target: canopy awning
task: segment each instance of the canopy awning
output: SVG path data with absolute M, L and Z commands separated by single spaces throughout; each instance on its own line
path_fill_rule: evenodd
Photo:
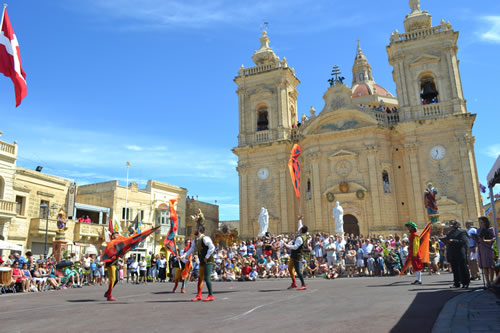
M 7 250 L 18 251 L 22 251 L 23 249 L 23 247 L 19 245 L 13 244 L 3 240 L 0 240 L 0 250 Z
M 499 156 L 496 161 L 493 167 L 490 171 L 487 176 L 488 187 L 492 188 L 493 186 L 494 188 L 495 184 L 500 183 L 500 156 Z

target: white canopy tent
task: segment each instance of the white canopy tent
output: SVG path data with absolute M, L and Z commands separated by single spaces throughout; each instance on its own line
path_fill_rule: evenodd
M 13 244 L 3 240 L 0 240 L 0 250 L 5 250 L 18 251 L 22 251 L 23 249 L 23 247 L 19 245 Z
M 493 217 L 493 224 L 495 232 L 498 253 L 500 253 L 500 248 L 499 233 L 496 213 L 495 200 L 494 196 L 493 189 L 495 185 L 500 183 L 500 155 L 499 155 L 493 167 L 488 174 L 487 178 L 487 182 L 489 190 L 489 194 L 491 202 L 492 211 Z

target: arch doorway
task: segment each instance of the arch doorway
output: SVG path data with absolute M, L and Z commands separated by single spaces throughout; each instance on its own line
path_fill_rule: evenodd
M 359 223 L 356 217 L 350 214 L 347 214 L 343 216 L 344 222 L 343 228 L 345 233 L 350 235 L 351 234 L 358 236 L 360 235 Z

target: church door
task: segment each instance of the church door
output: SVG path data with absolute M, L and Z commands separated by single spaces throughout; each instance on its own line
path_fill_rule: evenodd
M 348 214 L 343 216 L 344 222 L 343 228 L 345 233 L 350 235 L 351 234 L 358 236 L 360 235 L 360 231 L 358 221 L 356 217 L 352 215 Z

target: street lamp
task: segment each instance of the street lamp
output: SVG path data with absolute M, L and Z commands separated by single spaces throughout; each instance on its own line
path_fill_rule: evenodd
M 44 257 L 47 258 L 47 250 L 48 230 L 49 209 L 48 211 L 49 206 L 46 202 L 42 202 L 40 206 L 41 209 L 45 212 L 46 218 L 46 228 L 45 233 L 44 252 Z M 54 203 L 50 208 L 52 210 L 56 210 L 57 208 L 57 207 Z

